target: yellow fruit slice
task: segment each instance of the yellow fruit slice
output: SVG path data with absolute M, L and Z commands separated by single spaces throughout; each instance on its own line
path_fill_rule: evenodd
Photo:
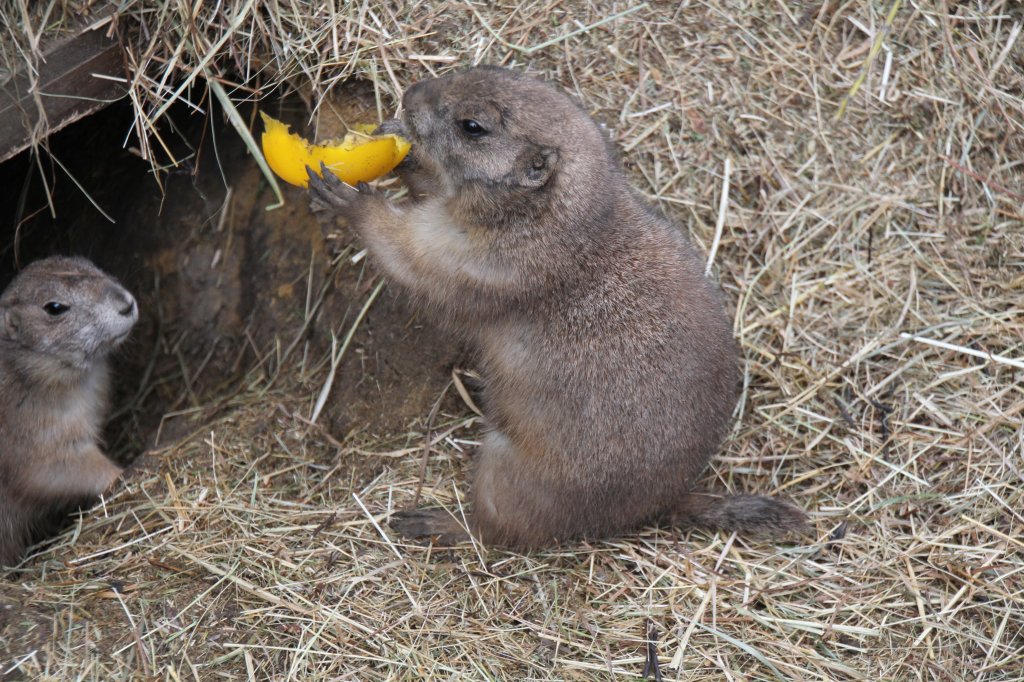
M 289 131 L 289 126 L 261 112 L 265 127 L 262 137 L 262 149 L 268 165 L 280 178 L 293 185 L 306 187 L 308 183 L 306 166 L 312 167 L 319 175 L 321 162 L 344 182 L 351 184 L 373 180 L 394 169 L 409 151 L 412 143 L 394 134 L 375 136 L 368 135 L 376 126 L 369 124 L 357 125 L 340 141 L 314 145 L 296 134 Z

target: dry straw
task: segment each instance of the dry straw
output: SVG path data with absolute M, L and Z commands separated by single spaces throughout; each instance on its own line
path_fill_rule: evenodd
M 168 162 L 155 122 L 175 99 L 205 108 L 212 79 L 238 104 L 285 82 L 318 98 L 351 76 L 372 79 L 382 111 L 390 111 L 404 85 L 461 64 L 502 63 L 558 80 L 609 128 L 635 185 L 707 250 L 717 244 L 712 270 L 733 304 L 746 364 L 740 417 L 707 483 L 786 496 L 812 512 L 819 538 L 808 545 L 777 545 L 724 535 L 646 529 L 628 537 L 524 555 L 470 545 L 450 552 L 408 544 L 388 530 L 388 516 L 417 497 L 461 515 L 468 445 L 481 428 L 469 410 L 428 418 L 388 440 L 333 437 L 307 420 L 331 368 L 328 358 L 314 375 L 292 371 L 294 353 L 271 389 L 257 379 L 228 395 L 215 422 L 197 425 L 195 437 L 154 455 L 160 466 L 138 475 L 0 586 L 0 599 L 19 605 L 18 618 L 0 618 L 3 672 L 29 679 L 108 679 L 509 680 L 637 678 L 644 669 L 667 680 L 1007 680 L 1024 678 L 1024 225 L 1024 16 L 1018 2 L 683 2 L 369 3 L 316 3 L 255 0 L 190 3 L 123 0 L 108 26 L 126 42 L 140 148 L 160 165 Z M 5 0 L 2 11 L 16 59 L 30 59 L 37 40 L 79 5 Z M 281 333 L 286 346 L 301 330 Z

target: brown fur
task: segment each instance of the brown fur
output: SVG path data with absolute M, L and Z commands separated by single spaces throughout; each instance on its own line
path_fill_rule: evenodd
M 416 84 L 405 93 L 403 119 L 384 126 L 412 139 L 411 160 L 400 169 L 417 200 L 407 207 L 394 206 L 362 185 L 358 192 L 332 178 L 311 180 L 312 209 L 342 215 L 357 230 L 382 268 L 446 326 L 478 350 L 485 382 L 484 402 L 491 427 L 478 452 L 473 481 L 470 527 L 484 542 L 530 548 L 572 538 L 608 536 L 656 519 L 727 529 L 781 531 L 805 527 L 805 515 L 785 503 L 758 496 L 722 497 L 691 494 L 692 487 L 723 439 L 737 398 L 737 350 L 719 291 L 704 275 L 699 256 L 677 229 L 644 205 L 630 189 L 602 131 L 578 105 L 551 86 L 500 68 L 484 67 Z M 405 535 L 438 535 L 448 542 L 465 538 L 457 522 L 446 514 L 430 510 L 405 514 L 395 524 Z M 474 120 L 488 132 L 474 137 L 463 129 L 465 119 Z
M 121 285 L 83 258 L 54 257 L 32 263 L 19 274 L 0 297 L 0 566 L 18 563 L 26 547 L 48 529 L 52 522 L 106 490 L 122 472 L 99 448 L 100 432 L 107 412 L 109 381 L 106 354 L 126 337 L 137 319 L 136 301 Z M 67 306 L 67 310 L 54 315 L 43 307 L 54 302 Z

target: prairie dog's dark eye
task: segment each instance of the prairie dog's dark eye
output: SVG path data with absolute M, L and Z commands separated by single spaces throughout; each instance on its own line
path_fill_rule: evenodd
M 468 135 L 472 137 L 479 137 L 488 133 L 488 131 L 478 122 L 472 119 L 463 119 L 459 121 L 461 129 Z
M 51 301 L 42 306 L 46 313 L 52 316 L 60 316 L 70 310 L 70 306 L 56 301 Z

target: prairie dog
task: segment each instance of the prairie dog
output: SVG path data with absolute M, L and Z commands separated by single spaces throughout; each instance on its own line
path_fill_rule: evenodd
M 139 316 L 135 299 L 116 281 L 84 258 L 52 257 L 32 263 L 17 275 L 0 297 L 0 566 L 17 564 L 27 546 L 39 538 L 57 518 L 104 492 L 123 471 L 100 450 L 100 434 L 108 409 L 109 376 L 106 355 L 126 338 Z
M 720 292 L 704 275 L 700 257 L 680 231 L 645 205 L 630 189 L 606 135 L 578 104 L 551 85 L 496 67 L 482 67 L 414 84 L 403 97 L 403 117 L 381 127 L 412 140 L 411 158 L 398 169 L 417 199 L 408 206 L 395 206 L 362 184 L 356 192 L 326 172 L 324 181 L 311 174 L 311 209 L 343 217 L 357 231 L 380 267 L 447 327 L 476 348 L 484 380 L 483 405 L 490 425 L 474 461 L 469 526 L 484 543 L 530 549 L 576 538 L 596 538 L 620 533 L 651 521 L 753 532 L 803 530 L 805 514 L 784 502 L 757 495 L 719 496 L 693 491 L 694 484 L 725 436 L 738 395 L 738 354 Z M 446 543 L 466 539 L 459 523 L 443 510 L 402 513 L 391 524 L 407 536 L 436 536 Z

